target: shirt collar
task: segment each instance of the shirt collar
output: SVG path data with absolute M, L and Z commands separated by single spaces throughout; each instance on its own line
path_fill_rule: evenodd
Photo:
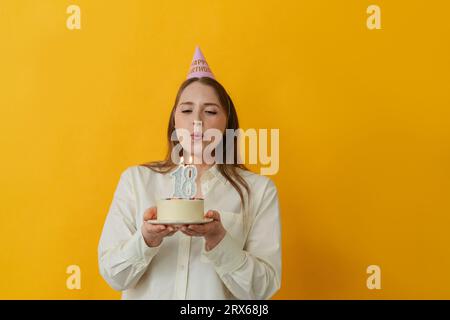
M 215 164 L 207 170 L 202 174 L 202 179 L 209 180 L 213 178 L 217 178 L 218 179 L 224 183 L 226 182 L 226 178 L 222 175 L 218 168 L 218 166 L 219 165 Z

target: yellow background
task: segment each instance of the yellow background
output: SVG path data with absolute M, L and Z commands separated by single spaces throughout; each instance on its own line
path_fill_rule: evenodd
M 0 2 L 0 135 L 1 151 L 0 298 L 107 299 L 121 296 L 103 281 L 97 267 L 97 243 L 120 174 L 127 166 L 162 158 L 166 147 L 165 134 L 168 117 L 178 86 L 185 78 L 196 44 L 200 45 L 215 75 L 233 97 L 243 128 L 280 128 L 280 171 L 274 178 L 280 193 L 283 235 L 283 286 L 274 299 L 337 299 L 450 298 L 450 110 L 450 30 L 448 1 L 315 1 L 98 1 L 76 0 L 4 1 Z M 82 290 L 66 289 L 66 267 L 74 263 L 82 267 Z M 381 6 L 382 31 L 366 29 L 367 7 L 374 3 Z M 366 267 L 373 264 L 381 266 L 382 290 L 366 289 Z M 72 3 L 81 7 L 81 30 L 66 29 L 67 7 Z

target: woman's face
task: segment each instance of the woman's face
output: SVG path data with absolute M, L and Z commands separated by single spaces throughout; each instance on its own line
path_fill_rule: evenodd
M 188 130 L 191 136 L 191 148 L 193 145 L 195 140 L 202 140 L 203 134 L 206 130 L 214 128 L 219 130 L 223 133 L 226 129 L 227 117 L 226 113 L 222 105 L 220 104 L 219 99 L 213 87 L 197 82 L 193 82 L 186 87 L 180 96 L 175 112 L 175 129 L 184 129 Z M 194 136 L 194 121 L 202 121 L 202 133 Z M 202 141 L 202 147 L 205 148 L 207 144 L 212 143 L 209 141 Z M 188 149 L 186 145 L 186 141 L 180 141 L 184 149 Z

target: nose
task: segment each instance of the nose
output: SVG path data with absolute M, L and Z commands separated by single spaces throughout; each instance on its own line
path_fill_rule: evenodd
M 193 123 L 194 125 L 195 121 L 202 121 L 201 116 L 201 112 L 199 110 L 195 110 L 197 111 L 193 112 L 192 116 L 193 116 Z
M 202 114 L 201 112 L 195 112 L 193 116 L 193 123 L 194 125 L 196 121 L 200 121 L 201 122 L 203 121 Z

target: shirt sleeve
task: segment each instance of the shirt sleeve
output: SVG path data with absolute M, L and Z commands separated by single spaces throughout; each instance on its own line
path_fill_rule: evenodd
M 141 230 L 136 230 L 136 208 L 133 187 L 130 177 L 130 167 L 121 174 L 102 232 L 98 247 L 98 260 L 100 273 L 107 283 L 113 288 L 120 291 L 126 290 L 135 286 L 152 259 L 157 253 L 160 247 L 148 247 L 142 235 Z
M 216 271 L 226 286 L 235 297 L 239 299 L 269 299 L 275 292 L 279 290 L 281 283 L 281 228 L 279 216 L 279 206 L 277 189 L 272 181 L 269 179 L 262 197 L 261 202 L 250 230 L 247 241 L 243 249 L 242 249 L 237 241 L 227 232 L 225 236 L 212 250 L 208 251 L 203 248 L 202 253 L 212 262 L 215 267 Z

